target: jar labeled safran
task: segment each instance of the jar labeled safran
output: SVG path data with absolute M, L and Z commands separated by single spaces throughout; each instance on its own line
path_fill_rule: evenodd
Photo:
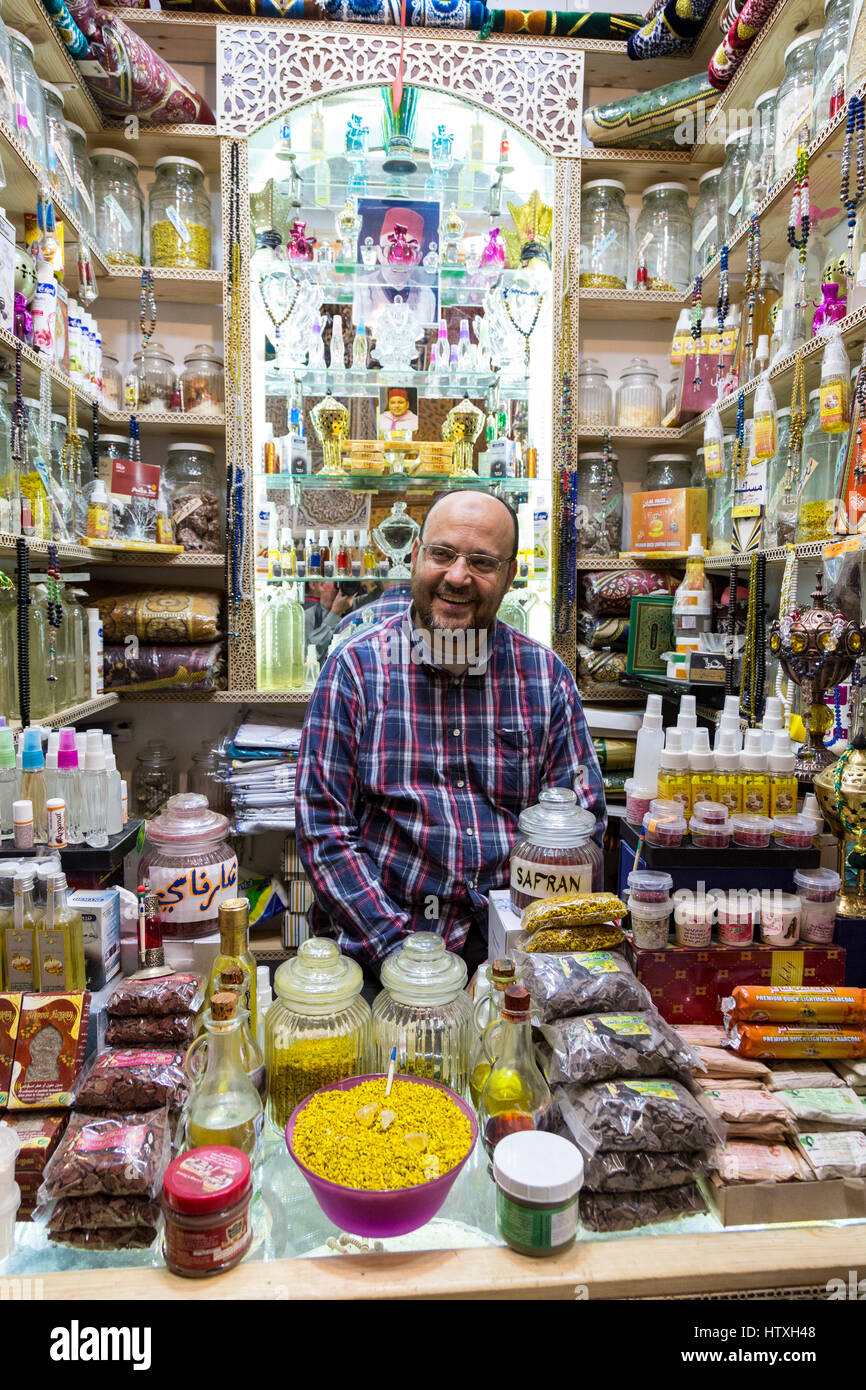
M 569 788 L 560 787 L 541 790 L 538 804 L 522 812 L 518 823 L 523 836 L 512 850 L 510 860 L 510 890 L 513 907 L 522 910 L 537 899 L 560 893 L 581 893 L 600 890 L 602 886 L 602 853 L 592 838 L 597 823 L 591 812 L 578 806 L 575 792 Z

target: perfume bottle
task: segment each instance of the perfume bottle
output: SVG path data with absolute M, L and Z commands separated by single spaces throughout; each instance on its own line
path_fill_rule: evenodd
M 457 367 L 460 372 L 471 372 L 473 365 L 473 351 L 470 337 L 468 319 L 460 319 L 459 339 L 457 349 Z
M 453 373 L 457 372 L 459 367 L 458 358 L 458 350 L 456 345 L 452 345 L 450 349 L 449 367 L 449 371 Z
M 333 573 L 332 564 L 332 552 L 328 542 L 328 532 L 326 528 L 320 528 L 319 533 L 318 548 L 320 556 L 323 577 L 331 577 Z
M 315 541 L 313 532 L 308 530 L 308 537 L 307 541 L 308 555 L 307 568 L 308 576 L 312 578 L 322 578 L 322 558 L 320 545 Z
M 371 270 L 375 268 L 377 260 L 377 249 L 372 237 L 368 236 L 365 239 L 360 251 L 362 263 L 365 269 Z
M 319 675 L 320 669 L 320 665 L 314 643 L 309 643 L 307 649 L 304 676 L 304 685 L 311 688 L 315 685 Z
M 362 567 L 365 578 L 369 579 L 375 576 L 377 565 L 375 553 L 371 543 L 369 531 L 364 530 L 361 539 L 361 548 L 363 552 L 362 561 Z
M 362 125 L 362 117 L 354 113 L 349 116 L 346 129 L 345 142 L 346 153 L 355 158 L 359 157 L 366 158 L 368 147 L 368 138 L 369 132 L 368 127 Z
M 330 349 L 330 371 L 342 371 L 345 367 L 345 349 L 343 335 L 343 327 L 341 315 L 335 314 L 332 321 L 332 329 Z
M 389 235 L 388 239 L 390 244 L 387 254 L 388 264 L 397 265 L 414 265 L 418 244 L 415 239 L 407 235 L 408 229 L 406 225 L 395 223 L 393 231 Z
M 486 243 L 482 251 L 480 263 L 482 267 L 489 267 L 504 268 L 506 259 L 505 246 L 499 226 L 494 226 L 489 230 Z
M 429 248 L 422 261 L 422 265 L 425 270 L 431 273 L 438 271 L 440 264 L 440 259 L 436 241 L 429 242 Z
M 296 220 L 291 223 L 290 235 L 287 250 L 290 259 L 305 261 L 313 261 L 313 249 L 316 238 L 306 236 L 306 221 Z
M 335 532 L 333 549 L 334 557 L 334 573 L 337 580 L 345 580 L 349 578 L 350 568 L 348 547 L 346 541 L 339 532 Z
M 308 349 L 308 367 L 312 370 L 325 370 L 325 362 L 324 345 L 322 339 L 322 326 L 318 316 L 314 320 L 309 332 Z
M 355 371 L 366 370 L 368 366 L 368 347 L 365 327 L 363 319 L 360 319 L 357 325 L 352 348 L 352 366 Z
M 440 321 L 435 352 L 435 367 L 437 371 L 444 372 L 448 370 L 450 359 L 450 347 L 446 321 L 443 317 Z

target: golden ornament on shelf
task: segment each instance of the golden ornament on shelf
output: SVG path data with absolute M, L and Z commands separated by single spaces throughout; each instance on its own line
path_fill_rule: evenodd
M 310 415 L 316 434 L 322 445 L 324 460 L 323 473 L 331 475 L 343 473 L 341 441 L 347 437 L 350 416 L 348 408 L 328 393 L 311 411 Z
M 453 444 L 453 460 L 451 470 L 451 477 L 463 477 L 475 475 L 474 460 L 474 446 L 481 433 L 486 418 L 485 413 L 471 402 L 467 396 L 447 413 L 441 429 L 441 435 L 444 442 Z
M 838 915 L 850 918 L 866 918 L 866 739 L 859 733 L 852 744 L 838 760 L 815 776 L 814 787 L 822 813 L 840 842 L 839 872 L 843 878 L 838 907 Z M 846 865 L 857 872 L 857 884 L 855 888 L 846 887 L 845 880 Z
M 509 201 L 508 206 L 516 231 L 504 231 L 509 262 L 513 267 L 529 265 L 539 260 L 546 268 L 550 267 L 550 244 L 553 222 L 553 210 L 551 206 L 543 203 L 536 189 L 524 205 L 515 205 Z

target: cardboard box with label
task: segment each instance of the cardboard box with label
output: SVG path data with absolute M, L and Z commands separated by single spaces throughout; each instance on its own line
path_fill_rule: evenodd
M 631 499 L 631 525 L 630 550 L 639 553 L 666 551 L 683 552 L 688 548 L 692 535 L 698 534 L 705 548 L 707 527 L 707 490 L 703 488 L 678 488 L 635 493 Z
M 100 991 L 121 971 L 120 946 L 120 904 L 117 888 L 99 890 L 76 890 L 68 896 L 69 906 L 82 915 L 87 987 L 93 991 Z

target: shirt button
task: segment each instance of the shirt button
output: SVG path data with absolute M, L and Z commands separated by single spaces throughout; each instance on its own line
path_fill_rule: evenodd
M 464 780 L 458 780 L 456 784 L 458 788 L 462 788 L 465 784 Z
M 466 832 L 468 835 L 472 835 L 474 833 L 472 827 L 467 827 Z
M 460 729 L 455 727 L 453 730 L 453 734 L 456 738 L 460 736 Z

